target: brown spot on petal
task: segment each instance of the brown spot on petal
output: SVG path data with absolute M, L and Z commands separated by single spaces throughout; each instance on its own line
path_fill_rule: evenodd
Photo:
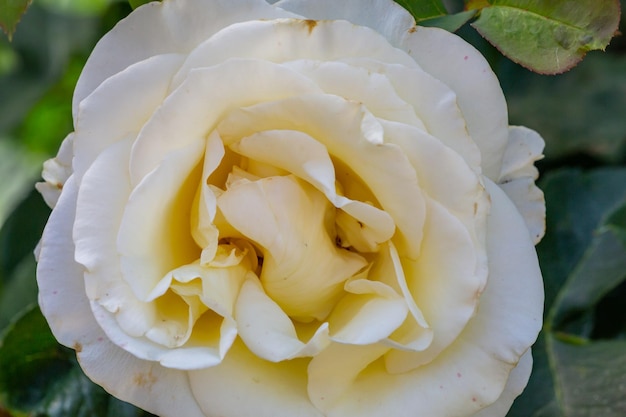
M 417 30 L 417 28 L 418 27 L 414 26 L 412 27 L 407 31 L 410 33 L 415 33 Z
M 134 384 L 141 388 L 145 388 L 150 390 L 151 388 L 158 379 L 153 375 L 151 370 L 147 373 L 138 373 L 134 375 L 133 382 Z
M 82 350 L 82 344 L 78 342 L 75 342 L 73 346 L 73 349 L 78 353 L 80 353 Z
M 304 20 L 304 22 L 308 28 L 309 35 L 310 34 L 311 34 L 313 30 L 317 25 L 318 22 L 316 20 L 306 19 L 308 20 Z

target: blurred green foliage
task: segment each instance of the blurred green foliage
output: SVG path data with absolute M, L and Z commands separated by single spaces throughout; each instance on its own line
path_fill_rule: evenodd
M 582 64 L 562 75 L 550 77 L 533 73 L 506 59 L 466 24 L 459 33 L 483 52 L 498 75 L 508 101 L 511 123 L 524 125 L 539 131 L 546 140 L 546 158 L 539 163 L 548 208 L 548 230 L 538 249 L 546 287 L 546 316 L 544 329 L 534 350 L 535 367 L 529 386 L 512 408 L 509 417 L 618 417 L 626 414 L 626 39 L 616 37 L 605 53 L 591 51 Z M 127 2 L 110 0 L 77 0 L 65 1 L 43 0 L 35 3 L 22 18 L 11 43 L 0 34 L 0 415 L 77 416 L 139 416 L 148 414 L 110 397 L 81 373 L 72 351 L 57 345 L 36 305 L 35 261 L 32 254 L 50 211 L 33 188 L 43 161 L 54 154 L 64 136 L 72 130 L 71 105 L 72 91 L 85 60 L 97 40 L 132 8 Z M 423 18 L 442 18 L 441 4 L 455 12 L 461 11 L 460 0 L 426 3 Z M 474 15 L 468 14 L 445 19 L 445 24 L 461 24 Z M 135 8 L 142 0 L 130 2 Z

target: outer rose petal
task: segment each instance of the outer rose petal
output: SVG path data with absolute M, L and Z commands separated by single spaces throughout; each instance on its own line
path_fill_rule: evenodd
M 506 102 L 498 80 L 484 57 L 475 49 L 461 38 L 442 29 L 422 27 L 416 27 L 406 33 L 402 46 L 417 62 L 423 69 L 446 84 L 457 94 L 458 104 L 465 118 L 470 135 L 481 151 L 483 173 L 492 180 L 497 180 L 501 167 L 503 154 L 507 144 L 508 130 L 508 119 Z
M 64 184 L 71 175 L 72 171 L 71 165 L 73 156 L 72 152 L 74 133 L 70 133 L 63 141 L 56 157 L 45 161 L 42 175 L 44 182 L 37 183 L 35 187 L 42 195 L 46 203 L 50 208 L 54 208 L 61 194 Z
M 164 368 L 154 362 L 142 361 L 131 355 L 109 342 L 93 316 L 85 291 L 82 266 L 74 261 L 72 232 L 78 189 L 72 176 L 66 183 L 60 199 L 47 224 L 41 243 L 38 268 L 39 303 L 56 338 L 63 344 L 76 350 L 80 365 L 88 376 L 116 397 L 159 415 L 182 415 L 192 417 L 204 417 L 191 393 L 186 372 Z
M 130 134 L 136 135 L 155 110 L 164 100 L 168 92 L 171 79 L 183 60 L 183 56 L 178 54 L 169 54 L 153 57 L 132 65 L 102 82 L 90 95 L 80 102 L 75 119 L 74 159 L 72 166 L 78 178 L 82 178 L 89 166 L 101 152 L 111 144 Z
M 292 17 L 292 14 L 271 6 L 262 0 L 181 0 L 175 1 L 153 2 L 140 7 L 120 22 L 100 40 L 92 52 L 82 72 L 76 87 L 73 100 L 73 114 L 76 119 L 79 103 L 107 78 L 133 64 L 155 55 L 171 53 L 187 53 L 200 43 L 221 29 L 234 23 L 255 19 L 270 19 L 282 17 Z
M 502 167 L 498 181 L 500 186 L 514 203 L 524 218 L 535 244 L 539 242 L 545 233 L 545 202 L 542 191 L 534 184 L 538 176 L 538 171 L 533 162 L 543 158 L 542 151 L 544 147 L 544 141 L 535 131 L 521 126 L 510 126 L 509 131 L 509 141 L 504 155 Z
M 530 348 L 520 359 L 517 365 L 511 372 L 505 388 L 503 392 L 497 401 L 472 416 L 473 417 L 500 417 L 505 416 L 511 407 L 516 397 L 519 396 L 527 384 L 532 370 L 533 361 Z
M 394 46 L 398 46 L 398 41 L 404 32 L 415 25 L 413 17 L 402 7 L 392 0 L 369 0 L 365 6 L 362 0 L 343 0 L 339 1 L 333 0 L 282 0 L 274 5 L 306 17 L 310 19 L 323 20 L 330 20 L 345 19 L 357 25 L 366 26 L 371 28 L 384 35 Z

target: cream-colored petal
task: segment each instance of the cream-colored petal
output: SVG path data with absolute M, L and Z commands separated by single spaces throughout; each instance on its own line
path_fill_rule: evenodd
M 108 341 L 94 322 L 91 333 L 92 337 L 90 343 L 82 345 L 77 355 L 79 363 L 86 374 L 95 382 L 116 397 L 149 412 L 163 417 L 182 415 L 192 417 L 205 417 L 198 404 L 192 392 L 186 371 L 164 367 L 155 362 L 141 360 Z
M 141 131 L 133 148 L 130 168 L 132 185 L 135 186 L 171 152 L 188 146 L 193 143 L 204 145 L 206 138 L 222 117 L 235 108 L 307 93 L 318 92 L 319 88 L 309 79 L 285 67 L 264 61 L 233 59 L 210 68 L 195 69 L 185 78 L 185 82 L 166 99 Z
M 223 363 L 215 367 L 189 372 L 189 379 L 194 395 L 206 416 L 297 417 L 324 417 L 323 413 L 316 409 L 308 398 L 306 385 L 307 359 L 297 359 L 275 363 L 264 360 L 254 355 L 240 341 L 236 341 Z
M 508 128 L 508 118 L 506 102 L 498 81 L 485 58 L 473 47 L 460 37 L 442 29 L 417 26 L 407 32 L 402 42 L 402 46 L 417 62 L 424 70 L 450 87 L 456 94 L 459 106 L 466 121 L 470 135 L 480 150 L 483 173 L 492 180 L 497 180 L 503 156 L 507 144 Z
M 362 0 L 343 0 L 339 2 L 331 0 L 281 0 L 274 5 L 303 16 L 309 19 L 324 20 L 330 20 L 345 19 L 357 25 L 370 27 L 387 38 L 393 45 L 397 45 L 405 31 L 414 26 L 415 22 L 412 16 L 402 7 L 392 0 L 379 0 L 369 1 L 364 8 Z
M 289 62 L 284 64 L 312 79 L 324 92 L 362 103 L 372 114 L 378 118 L 409 124 L 425 129 L 424 123 L 418 116 L 412 106 L 400 97 L 388 78 L 383 74 L 371 71 L 366 68 L 350 65 L 346 63 L 334 61 L 330 62 L 321 62 L 306 59 Z
M 63 344 L 76 350 L 81 367 L 91 379 L 119 398 L 158 415 L 176 415 L 179 411 L 190 417 L 204 417 L 191 393 L 190 385 L 185 372 L 164 368 L 155 363 L 140 360 L 111 343 L 95 321 L 85 291 L 83 276 L 84 267 L 74 261 L 72 233 L 77 195 L 77 189 L 74 178 L 70 177 L 65 184 L 63 193 L 50 217 L 42 238 L 37 274 L 40 307 L 57 339 Z
M 210 38 L 190 53 L 188 58 L 173 81 L 173 86 L 178 86 L 192 69 L 213 66 L 233 58 L 258 59 L 278 63 L 302 59 L 330 61 L 352 57 L 366 57 L 390 63 L 397 63 L 406 66 L 415 66 L 414 60 L 403 51 L 391 46 L 385 38 L 378 33 L 364 26 L 358 26 L 346 21 L 336 20 L 326 20 L 318 21 L 295 19 L 277 19 L 273 20 L 254 20 L 231 25 Z
M 217 250 L 219 231 L 213 222 L 217 211 L 216 198 L 215 194 L 208 183 L 208 179 L 218 167 L 222 160 L 225 153 L 222 141 L 217 132 L 213 131 L 207 139 L 202 172 L 198 190 L 191 211 L 191 232 L 194 239 L 199 246 L 203 249 L 201 259 L 204 263 L 212 260 Z
M 352 59 L 341 60 L 351 65 L 360 66 L 374 72 L 382 74 L 389 79 L 399 97 L 411 105 L 425 127 L 426 133 L 430 134 L 458 153 L 475 172 L 480 173 L 481 156 L 479 148 L 469 134 L 464 115 L 459 107 L 457 96 L 453 90 L 434 76 L 417 67 L 409 67 L 387 63 L 369 59 Z
M 85 266 L 85 283 L 86 295 L 90 300 L 95 301 L 117 317 L 117 325 L 131 336 L 142 336 L 155 320 L 154 306 L 142 302 L 137 299 L 129 286 L 123 279 L 120 270 L 120 261 L 116 246 L 117 233 L 128 197 L 131 193 L 127 169 L 129 152 L 133 137 L 112 144 L 99 155 L 83 177 L 76 204 L 76 217 L 73 234 L 76 247 L 75 260 Z
M 203 154 L 203 143 L 196 142 L 169 154 L 131 193 L 126 204 L 123 217 L 118 231 L 117 246 L 119 253 L 123 278 L 131 287 L 139 300 L 146 300 L 157 284 L 168 272 L 175 268 L 192 262 L 200 257 L 200 250 L 192 238 L 190 228 L 191 205 L 193 201 L 200 177 L 200 160 Z
M 358 255 L 335 246 L 335 238 L 329 234 L 327 220 L 332 207 L 322 194 L 306 183 L 290 177 L 271 177 L 252 182 L 246 180 L 235 184 L 218 198 L 218 206 L 226 219 L 234 228 L 261 247 L 264 260 L 260 279 L 267 294 L 290 316 L 306 321 L 313 319 L 321 320 L 326 317 L 343 291 L 343 283 L 366 265 L 366 261 Z
M 35 183 L 35 188 L 40 192 L 45 202 L 50 208 L 54 208 L 61 194 L 64 185 L 67 180 L 72 174 L 72 159 L 73 155 L 72 151 L 74 134 L 70 133 L 63 141 L 56 156 L 44 162 L 42 176 L 44 182 Z
M 183 60 L 183 56 L 178 54 L 169 54 L 156 56 L 131 66 L 105 80 L 88 96 L 79 103 L 75 120 L 74 155 L 73 166 L 78 178 L 81 178 L 100 152 L 112 144 L 130 135 L 136 136 L 144 124 L 168 94 L 170 80 Z
M 538 133 L 530 129 L 519 126 L 511 126 L 509 130 L 509 141 L 504 155 L 501 172 L 497 182 L 513 202 L 524 218 L 534 243 L 539 243 L 545 232 L 545 202 L 542 191 L 535 185 L 535 181 L 538 177 L 538 171 L 534 164 L 537 160 L 544 158 L 542 154 L 544 142 Z
M 163 296 L 155 291 L 151 296 L 160 308 L 157 312 L 159 319 L 146 334 L 147 338 L 160 344 L 171 347 L 177 347 L 193 345 L 209 348 L 218 353 L 219 359 L 223 359 L 237 334 L 233 314 L 236 298 L 248 272 L 249 263 L 245 262 L 242 255 L 234 264 L 221 266 L 213 265 L 203 266 L 196 262 L 176 269 L 167 275 L 156 288 L 166 287 L 171 290 Z M 202 316 L 210 309 L 212 318 L 208 317 L 202 323 Z M 209 341 L 205 335 L 211 333 L 215 334 Z M 159 305 L 159 297 L 164 297 L 163 301 Z
M 409 289 L 403 268 L 400 258 L 396 249 L 392 242 L 388 242 L 377 255 L 372 264 L 369 274 L 369 279 L 381 282 L 387 285 L 398 293 L 402 295 L 410 313 L 401 325 L 386 339 L 380 342 L 383 344 L 396 349 L 414 351 L 421 351 L 425 349 L 432 343 L 433 337 L 433 331 L 420 308 L 417 304 Z
M 417 173 L 417 177 L 421 188 L 427 195 L 440 203 L 462 220 L 468 226 L 475 222 L 479 207 L 475 207 L 474 203 L 484 205 L 485 193 L 480 176 L 475 173 L 471 166 L 467 164 L 462 155 L 427 133 L 409 125 L 385 121 L 380 121 L 385 131 L 386 141 L 400 147 L 405 153 Z M 486 216 L 485 210 L 481 208 L 481 215 Z
M 341 400 L 344 393 L 348 391 L 361 372 L 388 351 L 389 347 L 378 344 L 356 345 L 336 343 L 332 343 L 329 347 L 312 359 L 308 368 L 308 392 L 310 400 L 318 408 L 323 411 L 325 416 L 334 415 L 328 412 Z M 352 415 L 362 415 L 360 414 L 343 414 L 343 416 Z
M 219 362 L 223 356 L 216 347 L 187 348 L 184 354 L 169 349 L 167 345 L 160 345 L 143 338 L 155 325 L 160 317 L 157 305 L 138 300 L 128 283 L 124 280 L 120 271 L 119 256 L 116 245 L 116 237 L 130 190 L 127 168 L 129 151 L 133 139 L 127 139 L 114 144 L 101 153 L 84 176 L 77 202 L 77 213 L 74 229 L 74 239 L 76 243 L 76 259 L 86 267 L 85 278 L 86 294 L 92 301 L 91 307 L 98 322 L 110 339 L 119 346 L 140 358 L 162 362 L 167 365 L 181 367 L 208 366 Z M 100 221 L 94 222 L 94 217 Z
M 422 251 L 418 260 L 401 259 L 409 293 L 422 311 L 433 332 L 433 340 L 426 350 L 416 352 L 395 350 L 384 357 L 387 368 L 392 373 L 407 372 L 433 360 L 456 339 L 474 314 L 482 291 L 487 281 L 487 268 L 482 264 L 483 260 L 480 249 L 475 244 L 465 226 L 454 217 L 442 206 L 432 200 L 427 200 L 427 214 Z
M 503 392 L 496 401 L 472 416 L 473 417 L 501 417 L 506 416 L 512 405 L 516 397 L 520 395 L 526 386 L 530 377 L 533 362 L 530 348 L 522 357 L 510 374 Z
M 39 288 L 39 305 L 56 339 L 65 346 L 72 346 L 77 343 L 84 344 L 87 339 L 85 338 L 93 321 L 83 282 L 84 267 L 74 261 L 72 231 L 75 215 L 76 200 L 78 191 L 74 178 L 71 176 L 65 183 L 64 189 L 55 208 L 51 214 L 40 241 L 37 271 L 37 281 Z
M 234 23 L 255 19 L 270 19 L 293 16 L 292 14 L 272 6 L 262 0 L 180 0 L 182 1 L 155 2 L 142 6 L 121 21 L 98 42 L 84 68 L 75 90 L 73 102 L 73 113 L 75 118 L 79 103 L 107 78 L 133 64 L 156 55 L 171 53 L 188 53 L 200 43 L 221 29 Z
M 379 244 L 391 238 L 395 230 L 395 226 L 393 220 L 387 213 L 368 204 L 350 199 L 336 193 L 336 178 L 334 166 L 325 146 L 313 138 L 302 132 L 288 130 L 274 130 L 256 133 L 231 144 L 230 148 L 242 155 L 260 162 L 274 166 L 291 173 L 306 181 L 322 192 L 335 207 L 342 209 L 357 225 L 359 231 L 355 231 L 361 239 L 368 241 L 373 250 Z
M 273 362 L 278 362 L 301 357 L 314 356 L 324 349 L 330 343 L 327 324 L 321 324 L 310 340 L 304 342 L 299 339 L 292 321 L 273 300 L 265 292 L 255 276 L 244 283 L 237 301 L 235 314 L 239 330 L 239 335 L 249 349 L 260 358 Z
M 354 173 L 369 188 L 384 210 L 390 214 L 395 222 L 401 250 L 414 259 L 418 255 L 424 217 L 424 202 L 415 171 L 401 149 L 395 145 L 384 143 L 382 125 L 361 105 L 333 95 L 310 94 L 297 97 L 252 106 L 233 111 L 220 123 L 219 129 L 223 139 L 227 145 L 259 131 L 279 129 L 298 130 L 309 135 L 324 145 L 330 155 L 345 164 L 353 173 L 347 173 L 345 181 L 338 177 L 340 183 L 349 184 L 353 180 Z
M 386 338 L 403 323 L 408 313 L 408 306 L 404 299 L 390 287 L 383 283 L 364 279 L 355 279 L 347 282 L 344 288 L 348 293 L 336 305 L 328 319 L 332 340 L 336 342 L 359 345 L 371 344 L 376 343 Z
M 328 417 L 337 417 L 349 415 L 369 416 L 390 415 L 401 417 L 413 417 L 418 409 L 423 416 L 471 416 L 481 409 L 494 402 L 501 396 L 511 371 L 536 338 L 542 324 L 543 294 L 541 275 L 533 243 L 530 239 L 524 222 L 504 193 L 493 184 L 488 182 L 487 187 L 493 201 L 488 227 L 489 268 L 490 274 L 488 284 L 480 299 L 480 306 L 464 330 L 453 344 L 430 363 L 405 374 L 390 375 L 381 367 L 374 366 L 361 373 L 347 391 L 328 411 Z

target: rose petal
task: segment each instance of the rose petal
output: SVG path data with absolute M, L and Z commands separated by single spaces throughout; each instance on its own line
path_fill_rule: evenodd
M 376 197 L 383 209 L 391 215 L 396 224 L 396 228 L 403 251 L 409 256 L 414 258 L 418 256 L 424 215 L 424 202 L 414 169 L 401 149 L 394 145 L 383 143 L 383 131 L 378 121 L 361 105 L 336 96 L 319 94 L 311 94 L 297 97 L 251 106 L 233 111 L 220 124 L 218 128 L 226 145 L 260 131 L 279 129 L 298 130 L 306 133 L 324 145 L 331 156 L 343 162 L 355 174 L 344 172 L 347 181 L 342 181 L 341 174 L 337 175 L 339 182 L 349 184 L 354 174 L 368 186 Z
M 392 218 L 385 212 L 370 205 L 341 196 L 337 194 L 335 185 L 336 181 L 335 169 L 331 159 L 324 145 L 302 132 L 287 130 L 261 131 L 231 144 L 230 148 L 244 156 L 277 167 L 293 174 L 306 181 L 323 193 L 334 206 L 343 210 L 361 224 L 358 231 L 361 238 L 370 242 L 374 246 L 391 238 L 395 230 L 395 225 Z
M 302 59 L 322 61 L 329 61 L 354 57 L 366 57 L 390 63 L 397 63 L 407 66 L 416 66 L 415 61 L 403 51 L 392 47 L 385 38 L 378 33 L 366 27 L 353 25 L 349 22 L 324 20 L 318 21 L 295 19 L 278 19 L 274 20 L 255 20 L 231 25 L 207 40 L 190 53 L 189 57 L 173 81 L 176 86 L 185 79 L 191 69 L 214 66 L 233 58 L 259 59 L 277 63 Z
M 481 408 L 496 401 L 502 393 L 511 371 L 535 339 L 542 325 L 543 291 L 540 272 L 535 251 L 524 222 L 504 193 L 491 183 L 486 185 L 494 203 L 488 224 L 489 271 L 489 282 L 481 298 L 480 307 L 456 341 L 432 362 L 408 373 L 389 375 L 383 367 L 369 366 L 327 412 L 328 417 L 352 415 L 367 416 L 389 415 L 410 417 L 417 409 L 425 416 L 451 415 L 460 416 L 471 416 Z
M 48 160 L 44 162 L 42 177 L 45 182 L 39 182 L 35 184 L 35 188 L 41 193 L 44 200 L 50 208 L 54 208 L 60 196 L 65 183 L 72 173 L 71 167 L 73 155 L 72 153 L 74 133 L 70 133 L 63 141 L 58 152 L 56 157 Z
M 402 324 L 408 314 L 408 306 L 404 299 L 390 287 L 383 283 L 364 279 L 357 279 L 346 282 L 345 289 L 348 293 L 338 302 L 328 319 L 332 341 L 357 345 L 373 344 L 385 339 Z
M 131 287 L 138 298 L 145 301 L 163 276 L 176 267 L 190 263 L 199 258 L 201 251 L 192 239 L 190 228 L 190 207 L 195 195 L 200 176 L 199 161 L 203 154 L 203 143 L 196 142 L 171 154 L 133 190 L 126 203 L 122 220 L 118 230 L 117 244 L 123 278 Z
M 66 346 L 72 346 L 76 343 L 84 344 L 92 321 L 89 303 L 84 290 L 83 276 L 84 268 L 74 261 L 72 231 L 75 214 L 76 200 L 78 192 L 74 178 L 70 176 L 65 185 L 58 202 L 51 214 L 40 241 L 37 271 L 37 281 L 39 288 L 39 305 L 56 339 Z M 71 304 L 67 299 L 74 300 Z
M 324 92 L 362 103 L 377 118 L 410 124 L 425 130 L 424 122 L 416 114 L 416 109 L 400 97 L 389 80 L 385 75 L 342 62 L 320 62 L 306 59 L 294 61 L 284 64 L 305 75 L 314 81 Z
M 207 137 L 221 118 L 231 110 L 243 106 L 319 91 L 318 87 L 307 78 L 285 67 L 265 61 L 233 59 L 210 68 L 200 68 L 193 71 L 186 77 L 185 82 L 166 99 L 141 131 L 133 148 L 130 168 L 132 185 L 136 185 L 171 152 L 186 147 L 193 143 L 204 144 Z
M 79 103 L 75 119 L 75 128 L 73 168 L 78 178 L 82 178 L 84 173 L 99 154 L 111 144 L 129 135 L 136 135 L 157 107 L 161 105 L 169 90 L 170 80 L 184 59 L 182 54 L 168 54 L 153 57 L 133 65 L 103 81 L 93 92 Z
M 545 202 L 542 191 L 534 184 L 539 172 L 533 163 L 543 157 L 542 153 L 544 145 L 543 139 L 533 130 L 519 126 L 511 126 L 509 130 L 509 141 L 504 155 L 501 172 L 497 182 L 513 202 L 524 218 L 532 237 L 534 243 L 539 243 L 545 232 Z
M 90 300 L 94 300 L 108 311 L 116 315 L 119 324 L 129 335 L 142 336 L 155 320 L 154 306 L 137 300 L 130 287 L 122 278 L 116 243 L 117 234 L 126 202 L 130 193 L 129 179 L 127 170 L 129 153 L 132 142 L 132 137 L 113 144 L 98 156 L 83 177 L 76 204 L 76 218 L 74 225 L 75 260 L 85 267 L 85 283 L 86 295 Z
M 241 233 L 261 247 L 264 257 L 261 279 L 266 292 L 289 316 L 308 322 L 313 318 L 321 320 L 326 317 L 343 291 L 344 282 L 365 266 L 366 262 L 361 256 L 335 246 L 334 236 L 330 236 L 325 220 L 331 207 L 323 195 L 309 185 L 290 176 L 286 177 L 271 177 L 253 182 L 245 181 L 232 186 L 218 198 L 218 206 L 228 222 Z
M 275 363 L 264 360 L 251 353 L 240 341 L 236 341 L 223 362 L 216 367 L 189 372 L 189 379 L 194 395 L 206 416 L 238 416 L 271 417 L 321 417 L 325 416 L 308 400 L 306 384 L 307 360 L 297 359 Z
M 357 345 L 349 345 L 338 343 L 334 343 L 311 360 L 308 369 L 308 392 L 310 400 L 316 407 L 324 412 L 324 416 L 346 416 L 351 414 L 332 413 L 333 407 L 340 402 L 344 393 L 348 391 L 361 372 L 391 348 L 379 344 Z M 369 415 L 365 413 L 352 415 Z
M 339 2 L 332 0 L 283 0 L 276 3 L 275 6 L 305 16 L 310 19 L 323 20 L 332 20 L 345 19 L 356 25 L 366 26 L 385 36 L 393 45 L 397 46 L 400 39 L 404 32 L 415 25 L 413 17 L 402 7 L 392 0 L 381 0 L 369 1 L 365 8 L 361 0 L 343 0 Z
M 388 353 L 385 358 L 387 369 L 393 373 L 407 372 L 433 360 L 457 338 L 475 312 L 479 297 L 487 281 L 487 268 L 480 263 L 485 261 L 464 225 L 447 212 L 446 208 L 427 198 L 427 213 L 422 251 L 418 260 L 401 259 L 409 292 L 423 313 L 433 332 L 433 340 L 426 350 L 416 352 L 395 350 Z
M 122 20 L 100 40 L 92 52 L 82 72 L 75 90 L 73 102 L 73 115 L 76 119 L 79 103 L 107 78 L 129 66 L 152 56 L 174 52 L 189 52 L 197 45 L 221 29 L 234 23 L 255 19 L 269 19 L 294 16 L 292 14 L 271 6 L 262 0 L 186 0 L 175 2 L 152 3 L 139 8 Z
M 94 318 L 85 291 L 82 266 L 74 261 L 73 250 L 72 232 L 77 189 L 74 178 L 70 177 L 65 184 L 63 193 L 50 217 L 42 238 L 38 267 L 39 303 L 55 337 L 63 344 L 76 350 L 80 365 L 88 376 L 116 397 L 134 404 L 150 412 L 162 415 L 174 415 L 179 411 L 190 417 L 204 417 L 192 395 L 187 375 L 182 371 L 163 368 L 154 363 L 140 360 L 109 342 Z M 120 375 L 133 375 L 133 378 L 120 378 Z
M 165 368 L 154 362 L 141 360 L 108 341 L 102 332 L 95 330 L 92 338 L 93 342 L 82 346 L 81 351 L 77 353 L 79 363 L 87 375 L 96 383 L 104 388 L 115 397 L 132 404 L 151 413 L 164 416 L 181 415 L 192 417 L 205 417 L 192 393 L 187 373 L 181 370 Z M 95 321 L 92 325 L 94 329 L 99 329 Z
M 236 317 L 240 336 L 248 348 L 259 357 L 272 362 L 278 362 L 296 358 L 316 355 L 330 343 L 327 324 L 320 325 L 314 335 L 306 342 L 301 341 L 291 320 L 283 311 L 264 291 L 257 278 L 253 277 L 243 284 L 236 306 Z
M 425 133 L 432 135 L 462 156 L 470 167 L 480 174 L 480 151 L 473 139 L 469 134 L 464 117 L 458 104 L 455 92 L 442 82 L 419 67 L 410 67 L 382 62 L 365 58 L 347 58 L 341 60 L 353 66 L 359 66 L 373 72 L 380 73 L 389 79 L 399 97 L 411 105 L 424 125 Z
M 485 58 L 474 48 L 461 38 L 442 29 L 417 26 L 414 29 L 407 31 L 402 46 L 417 62 L 423 69 L 450 87 L 457 95 L 458 105 L 463 113 L 469 133 L 481 152 L 483 173 L 492 180 L 496 180 L 499 174 L 508 135 L 508 119 L 506 102 L 498 81 Z
M 208 136 L 204 157 L 202 172 L 202 179 L 199 183 L 199 189 L 193 202 L 191 213 L 191 232 L 195 241 L 202 249 L 201 260 L 205 263 L 212 260 L 218 247 L 218 242 L 219 230 L 213 223 L 217 210 L 216 195 L 210 187 L 208 178 L 214 173 L 223 159 L 225 152 L 220 136 L 215 130 Z
M 472 416 L 473 417 L 500 417 L 505 416 L 510 409 L 516 397 L 520 395 L 526 386 L 530 376 L 533 362 L 530 348 L 521 358 L 510 374 L 503 392 L 496 401 Z

